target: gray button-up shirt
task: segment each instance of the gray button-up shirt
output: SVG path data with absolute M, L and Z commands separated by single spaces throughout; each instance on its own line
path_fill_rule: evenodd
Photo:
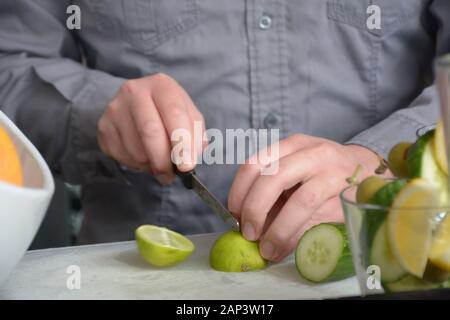
M 0 0 L 0 106 L 35 143 L 55 172 L 61 173 L 68 182 L 83 185 L 82 199 L 86 216 L 80 234 L 81 243 L 130 239 L 136 226 L 145 223 L 163 225 L 188 234 L 222 230 L 224 226 L 193 193 L 182 189 L 179 181 L 168 187 L 162 187 L 149 175 L 130 171 L 123 180 L 113 162 L 100 153 L 96 140 L 96 123 L 108 102 L 125 80 L 162 72 L 174 77 L 187 91 L 205 117 L 207 126 L 224 130 L 228 128 L 279 128 L 282 138 L 296 133 L 320 136 L 344 143 L 357 143 L 384 155 L 394 143 L 404 140 L 414 140 L 417 129 L 435 122 L 440 114 L 433 81 L 433 57 L 450 50 L 450 1 L 446 0 L 90 0 Z M 202 165 L 196 171 L 215 194 L 225 202 L 237 165 Z M 81 7 L 81 30 L 69 30 L 66 25 L 67 8 L 71 3 Z M 367 25 L 367 9 L 372 3 L 381 7 L 381 29 L 370 30 Z

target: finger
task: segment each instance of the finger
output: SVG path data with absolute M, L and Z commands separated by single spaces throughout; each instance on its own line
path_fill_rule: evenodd
M 301 149 L 313 145 L 317 140 L 317 138 L 307 137 L 303 135 L 293 135 L 260 151 L 248 159 L 246 163 L 240 167 L 235 177 L 231 187 L 228 199 L 228 207 L 230 211 L 238 215 L 240 215 L 243 203 L 250 188 L 258 177 L 261 176 L 261 169 L 269 163 L 273 163 L 278 160 Z
M 313 226 L 319 223 L 326 222 L 344 223 L 345 221 L 344 214 L 341 202 L 339 196 L 335 196 L 330 199 L 320 206 L 314 213 L 308 221 L 302 228 L 303 233 L 304 232 Z
M 241 211 L 241 219 L 243 227 L 243 235 L 249 240 L 254 240 L 258 239 L 262 232 L 262 228 L 266 219 L 267 214 L 272 207 L 283 192 L 291 188 L 297 184 L 305 182 L 315 175 L 319 169 L 316 150 L 315 148 L 308 148 L 296 152 L 285 157 L 280 160 L 279 165 L 278 173 L 274 175 L 262 176 L 257 177 L 244 199 Z
M 156 108 L 150 96 L 146 94 L 136 93 L 130 99 L 131 111 L 131 115 L 136 127 L 139 136 L 148 159 L 149 164 L 152 172 L 161 183 L 164 184 L 170 183 L 174 179 L 174 175 L 170 158 L 171 146 L 164 125 Z
M 279 212 L 283 207 L 290 196 L 293 192 L 300 187 L 300 184 L 297 184 L 297 185 L 290 189 L 283 192 L 281 196 L 278 198 L 276 202 L 270 210 L 266 218 L 263 229 L 262 234 L 264 234 L 270 226 L 275 219 Z
M 99 121 L 99 129 L 102 143 L 104 151 L 107 155 L 113 158 L 121 164 L 134 169 L 144 170 L 149 169 L 140 163 L 136 162 L 133 157 L 131 157 L 123 145 L 119 134 L 116 128 L 112 122 L 104 118 Z
M 181 146 L 181 155 L 178 152 L 172 153 L 172 158 L 175 156 L 177 166 L 180 171 L 187 171 L 192 170 L 195 166 L 195 149 L 193 141 L 193 123 L 189 115 L 186 102 L 186 94 L 184 89 L 180 86 L 171 78 L 167 77 L 160 79 L 155 87 L 152 91 L 152 97 L 156 107 L 160 115 L 171 144 L 174 151 Z
M 316 177 L 308 181 L 295 191 L 287 201 L 277 216 L 264 235 L 261 241 L 261 254 L 267 259 L 272 260 L 282 255 L 285 250 L 290 248 L 292 244 L 292 239 L 320 206 L 336 194 L 334 184 L 328 179 L 328 175 L 321 177 Z
M 188 114 L 192 123 L 194 124 L 194 136 L 193 134 L 195 152 L 194 153 L 197 157 L 197 158 L 201 156 L 208 144 L 208 141 L 205 136 L 205 132 L 206 130 L 204 117 L 194 104 L 189 96 L 186 93 L 185 102 L 187 106 Z
M 276 262 L 283 260 L 287 256 L 298 246 L 298 242 L 305 232 L 314 226 L 321 223 L 344 223 L 344 218 L 343 211 L 339 197 L 333 197 L 327 201 L 314 212 L 310 218 L 297 232 L 289 241 L 284 250 L 281 254 L 272 260 Z
M 121 104 L 123 105 L 111 105 L 110 112 L 113 118 L 116 127 L 122 141 L 123 145 L 129 154 L 134 158 L 137 163 L 141 163 L 143 165 L 147 164 L 148 160 L 144 147 L 143 147 L 141 138 L 140 138 L 133 118 L 132 117 L 130 109 L 127 105 Z

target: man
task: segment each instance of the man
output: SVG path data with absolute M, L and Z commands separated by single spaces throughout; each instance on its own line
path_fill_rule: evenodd
M 261 254 L 268 260 L 278 261 L 291 251 L 302 232 L 316 222 L 343 220 L 337 195 L 357 165 L 363 165 L 362 179 L 378 166 L 377 153 L 385 156 L 392 145 L 403 140 L 414 141 L 416 129 L 436 122 L 439 115 L 438 101 L 432 81 L 434 57 L 450 50 L 450 3 L 446 0 L 303 0 L 295 1 L 273 0 L 208 1 L 196 0 L 77 0 L 2 0 L 0 6 L 0 105 L 38 147 L 54 170 L 70 183 L 83 185 L 82 200 L 86 216 L 78 240 L 82 243 L 132 239 L 134 228 L 143 223 L 162 225 L 189 234 L 224 230 L 224 226 L 193 193 L 184 190 L 173 172 L 170 154 L 173 143 L 170 138 L 174 130 L 182 128 L 192 133 L 194 120 L 203 122 L 206 128 L 279 129 L 283 139 L 279 145 L 279 171 L 273 175 L 261 175 L 258 164 L 240 166 L 234 165 L 201 165 L 196 167 L 198 175 L 225 202 L 229 190 L 228 207 L 240 221 L 244 236 L 251 240 L 260 239 Z M 68 30 L 66 10 L 73 3 L 81 8 L 81 29 Z M 193 143 L 185 143 L 183 151 L 193 159 L 205 146 Z M 182 172 L 194 168 L 194 160 L 177 166 Z M 379 11 L 379 28 L 367 20 Z M 376 5 L 380 10 L 368 11 L 370 5 Z M 118 170 L 117 163 L 132 170 Z

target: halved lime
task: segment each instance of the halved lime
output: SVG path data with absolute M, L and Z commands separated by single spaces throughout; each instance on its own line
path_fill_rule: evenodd
M 194 244 L 189 239 L 182 235 L 166 228 L 152 225 L 141 225 L 135 232 L 137 246 L 142 257 L 149 263 L 155 266 L 162 267 L 166 267 L 175 265 L 187 259 L 191 255 L 195 248 Z
M 388 240 L 393 253 L 397 260 L 403 268 L 413 275 L 422 278 L 425 270 L 431 246 L 432 238 L 432 232 L 433 214 L 436 215 L 436 208 L 440 205 L 439 191 L 434 184 L 424 179 L 418 179 L 412 180 L 404 186 L 395 198 L 387 218 Z

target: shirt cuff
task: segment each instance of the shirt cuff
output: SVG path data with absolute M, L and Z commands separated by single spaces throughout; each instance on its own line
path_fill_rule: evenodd
M 362 146 L 370 149 L 387 159 L 388 153 L 394 145 L 402 141 L 413 142 L 417 140 L 419 130 L 435 123 L 421 123 L 414 119 L 404 114 L 397 113 L 382 121 L 376 125 L 368 129 L 357 135 L 344 144 L 353 144 Z
M 107 105 L 113 98 L 121 86 L 127 80 L 118 78 L 102 72 L 90 70 L 87 80 L 89 84 L 72 102 L 70 108 L 71 112 L 69 121 L 67 142 L 72 145 L 67 147 L 62 160 L 63 172 L 67 181 L 74 181 L 81 184 L 85 184 L 95 180 L 116 179 L 125 180 L 125 179 L 117 163 L 111 158 L 105 155 L 100 149 L 97 140 L 97 123 L 104 111 Z

